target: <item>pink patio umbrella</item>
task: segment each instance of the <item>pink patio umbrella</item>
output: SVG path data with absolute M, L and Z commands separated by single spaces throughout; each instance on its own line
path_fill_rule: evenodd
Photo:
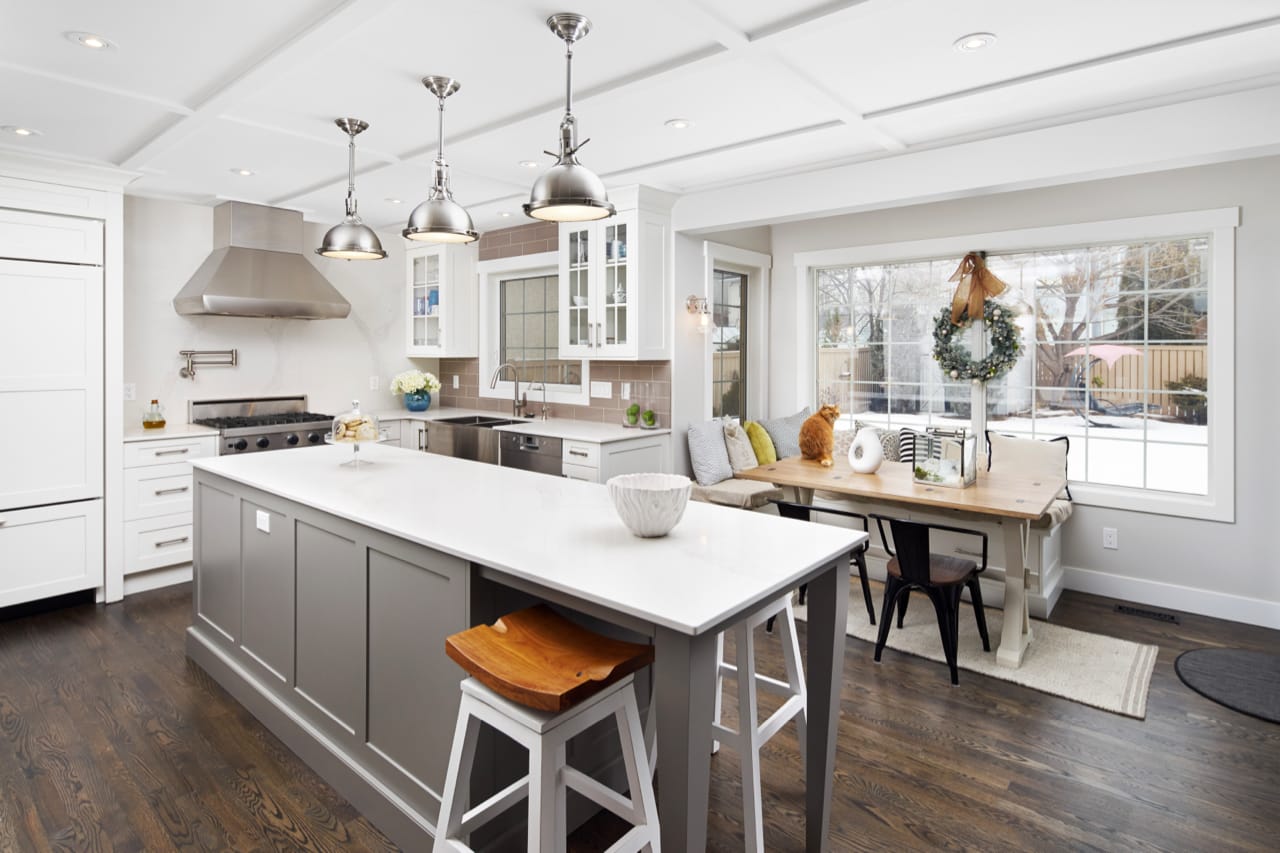
M 1064 354 L 1066 357 L 1077 356 L 1087 356 L 1105 362 L 1110 369 L 1120 358 L 1131 355 L 1143 355 L 1142 350 L 1129 345 L 1108 344 L 1102 343 L 1074 349 Z

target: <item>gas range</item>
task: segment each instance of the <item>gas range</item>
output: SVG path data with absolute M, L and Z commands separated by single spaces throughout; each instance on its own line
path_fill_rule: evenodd
M 285 397 L 245 398 L 189 401 L 187 419 L 192 423 L 219 429 L 219 455 L 267 451 L 320 444 L 332 426 L 332 416 L 308 411 L 306 395 Z

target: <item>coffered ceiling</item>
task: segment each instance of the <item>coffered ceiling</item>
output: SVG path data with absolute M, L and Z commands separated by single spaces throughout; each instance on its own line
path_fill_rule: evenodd
M 137 174 L 125 192 L 205 203 L 230 198 L 297 208 L 319 222 L 340 220 L 346 179 L 345 135 L 332 124 L 341 115 L 371 123 L 356 145 L 360 213 L 374 226 L 398 227 L 426 193 L 435 146 L 435 102 L 418 81 L 427 73 L 454 76 L 463 86 L 447 103 L 445 144 L 456 196 L 483 230 L 523 223 L 520 205 L 553 146 L 563 103 L 563 45 L 543 24 L 549 14 L 568 10 L 588 15 L 594 30 L 574 49 L 575 113 L 588 144 L 579 157 L 611 185 L 642 183 L 683 194 L 997 137 L 1064 123 L 1280 84 L 1280 0 L 1074 0 L 1068 4 L 1014 0 L 575 0 L 569 4 L 539 0 L 222 0 L 217 3 L 0 0 L 0 125 L 39 131 L 26 136 L 0 132 L 0 150 L 113 166 Z M 974 31 L 993 33 L 994 44 L 968 53 L 952 44 Z M 85 31 L 109 39 L 110 47 L 94 51 L 65 36 Z M 664 126 L 673 117 L 693 122 L 683 131 Z

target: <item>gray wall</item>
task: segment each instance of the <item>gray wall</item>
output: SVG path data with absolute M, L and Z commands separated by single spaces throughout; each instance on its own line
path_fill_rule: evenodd
M 772 414 L 791 412 L 808 402 L 813 390 L 795 386 L 798 364 L 795 253 L 806 251 L 1232 206 L 1241 207 L 1241 226 L 1237 231 L 1235 473 L 1236 523 L 1221 523 L 1081 506 L 1065 530 L 1063 558 L 1069 569 L 1068 586 L 1280 628 L 1280 573 L 1267 532 L 1280 507 L 1276 492 L 1280 471 L 1268 436 L 1280 421 L 1274 349 L 1280 317 L 1280 157 L 1249 160 L 777 225 L 772 228 L 773 294 L 771 310 L 770 395 Z M 1119 527 L 1121 548 L 1112 552 L 1101 549 L 1102 525 Z M 720 234 L 708 239 L 729 242 Z

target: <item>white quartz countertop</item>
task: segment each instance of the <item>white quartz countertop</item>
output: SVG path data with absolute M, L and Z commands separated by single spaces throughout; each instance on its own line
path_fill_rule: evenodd
M 605 423 L 553 417 L 545 421 L 533 419 L 521 419 L 521 423 L 502 426 L 494 429 L 524 434 L 600 443 L 607 443 L 637 438 L 646 435 L 659 435 L 668 434 L 672 431 L 667 428 L 648 430 L 624 427 L 620 424 Z M 447 418 L 474 415 L 480 415 L 498 418 L 510 418 L 506 413 L 465 408 L 432 408 L 425 412 L 409 412 L 405 410 L 395 410 L 375 413 L 380 421 L 399 420 L 433 421 Z
M 353 457 L 350 446 L 326 446 L 192 460 L 194 467 L 627 614 L 687 634 L 703 634 L 748 603 L 793 589 L 814 570 L 856 547 L 867 535 L 861 531 L 690 501 L 681 522 L 665 537 L 645 540 L 632 535 L 617 516 L 605 486 L 393 447 L 366 445 L 360 449 L 361 466 L 343 465 Z
M 205 436 L 215 436 L 219 433 L 217 429 L 195 424 L 167 422 L 165 427 L 158 429 L 147 429 L 140 425 L 126 427 L 123 439 L 125 443 L 144 441 L 187 438 Z

